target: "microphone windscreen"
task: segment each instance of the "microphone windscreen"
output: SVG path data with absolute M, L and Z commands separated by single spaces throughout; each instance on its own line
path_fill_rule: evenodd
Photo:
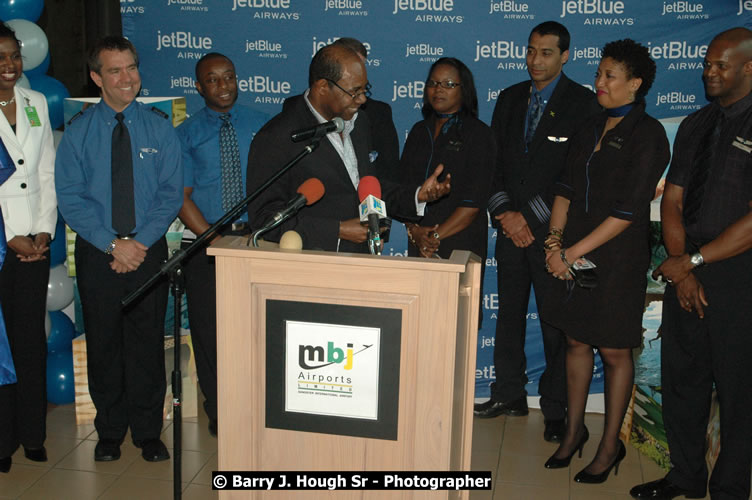
M 282 249 L 300 250 L 303 246 L 302 238 L 296 231 L 290 230 L 282 234 L 279 243 L 279 248 Z
M 297 188 L 297 192 L 303 195 L 306 199 L 306 205 L 311 205 L 319 200 L 324 195 L 325 191 L 323 183 L 317 178 L 309 178 Z
M 358 194 L 360 202 L 370 195 L 375 196 L 373 197 L 381 199 L 381 188 L 379 180 L 373 176 L 365 176 L 360 179 L 358 187 Z
M 336 129 L 333 132 L 340 133 L 344 130 L 345 126 L 345 124 L 344 120 L 340 117 L 334 117 L 331 121 L 336 125 Z

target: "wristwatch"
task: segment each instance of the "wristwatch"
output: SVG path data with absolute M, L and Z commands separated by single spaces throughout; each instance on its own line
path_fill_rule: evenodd
M 699 251 L 695 253 L 690 255 L 690 261 L 692 265 L 693 269 L 694 268 L 704 265 L 704 260 L 702 255 Z
M 107 255 L 111 255 L 113 252 L 114 251 L 117 239 L 113 239 L 109 244 L 105 251 L 105 252 Z

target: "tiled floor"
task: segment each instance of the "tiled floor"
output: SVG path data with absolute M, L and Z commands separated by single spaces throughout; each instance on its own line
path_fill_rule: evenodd
M 641 482 L 662 477 L 663 473 L 651 460 L 644 457 L 628 446 L 626 459 L 621 465 L 618 476 L 611 476 L 603 485 L 579 485 L 571 479 L 592 457 L 600 436 L 602 416 L 589 414 L 585 419 L 591 434 L 590 440 L 586 445 L 582 459 L 574 458 L 570 469 L 545 470 L 542 463 L 555 451 L 555 446 L 542 440 L 543 418 L 539 411 L 532 409 L 528 417 L 502 417 L 488 420 L 474 419 L 473 470 L 492 470 L 494 492 L 472 492 L 472 500 L 498 499 L 553 500 L 629 499 L 628 488 Z M 144 500 L 173 498 L 172 462 L 146 463 L 127 437 L 122 447 L 122 459 L 112 462 L 94 462 L 93 454 L 97 436 L 92 425 L 76 426 L 73 404 L 51 408 L 48 415 L 48 462 L 43 464 L 27 461 L 21 449 L 13 456 L 13 465 L 9 474 L 0 474 L 0 498 L 80 500 L 96 499 L 130 499 Z M 182 478 L 184 500 L 217 499 L 217 493 L 210 489 L 211 471 L 217 469 L 217 441 L 208 434 L 205 416 L 200 411 L 200 417 L 184 420 Z M 166 423 L 162 438 L 172 453 L 172 424 Z

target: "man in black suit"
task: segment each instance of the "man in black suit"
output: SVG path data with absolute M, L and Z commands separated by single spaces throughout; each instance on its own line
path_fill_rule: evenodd
M 551 189 L 564 167 L 570 139 L 586 119 L 599 110 L 594 93 L 570 80 L 561 71 L 568 59 L 570 35 L 563 25 L 550 21 L 534 27 L 528 39 L 527 62 L 530 79 L 517 84 L 500 93 L 492 118 L 492 126 L 498 145 L 498 164 L 488 208 L 496 226 L 502 230 L 497 240 L 495 256 L 498 264 L 499 314 L 497 321 L 494 355 L 496 381 L 492 384 L 490 401 L 475 405 L 475 414 L 485 419 L 503 414 L 516 416 L 528 414 L 526 385 L 525 333 L 531 282 L 534 288 L 538 307 L 545 319 L 544 292 L 551 279 L 546 272 L 543 245 L 547 232 L 553 196 Z M 544 440 L 559 441 L 564 434 L 566 409 L 565 340 L 562 333 L 541 321 L 546 367 L 539 384 L 540 401 L 545 421 Z
M 275 241 L 285 230 L 295 230 L 301 235 L 305 249 L 367 253 L 367 228 L 360 224 L 358 213 L 359 202 L 357 188 L 360 178 L 377 174 L 372 165 L 375 156 L 372 146 L 371 129 L 367 114 L 358 112 L 369 94 L 366 68 L 358 54 L 346 46 L 332 44 L 321 49 L 314 55 L 309 68 L 309 89 L 300 97 L 296 97 L 257 133 L 250 147 L 247 187 L 249 193 L 253 191 L 294 156 L 304 146 L 294 144 L 289 136 L 293 130 L 314 126 L 340 116 L 346 123 L 342 133 L 333 132 L 321 139 L 318 149 L 306 157 L 268 188 L 249 205 L 249 223 L 255 231 L 295 197 L 297 188 L 308 178 L 316 177 L 324 184 L 326 192 L 318 202 L 301 210 L 298 214 L 274 230 L 265 234 L 265 238 Z M 444 167 L 439 167 L 420 188 L 405 188 L 382 179 L 382 198 L 386 203 L 389 214 L 412 218 L 421 215 L 425 203 L 439 198 L 449 191 L 449 176 L 440 183 L 437 179 Z
M 372 145 L 377 154 L 372 164 L 379 176 L 396 182 L 400 181 L 399 170 L 399 140 L 392 116 L 392 109 L 388 103 L 368 97 L 361 107 L 367 114 L 370 122 L 371 128 Z M 364 44 L 355 38 L 343 37 L 336 40 L 334 44 L 341 44 L 354 50 L 365 64 L 368 56 L 368 51 Z

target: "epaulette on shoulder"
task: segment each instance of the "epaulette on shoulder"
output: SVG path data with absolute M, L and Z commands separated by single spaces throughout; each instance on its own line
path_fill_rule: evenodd
M 87 109 L 83 109 L 75 114 L 66 122 L 66 126 L 70 125 L 70 124 L 81 116 L 83 115 L 86 110 Z
M 153 105 L 150 109 L 152 112 L 165 119 L 169 119 L 169 115 L 163 111 L 154 106 Z

